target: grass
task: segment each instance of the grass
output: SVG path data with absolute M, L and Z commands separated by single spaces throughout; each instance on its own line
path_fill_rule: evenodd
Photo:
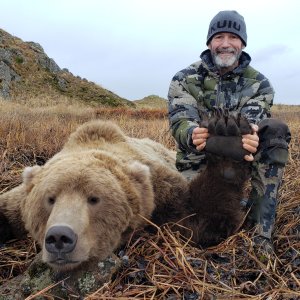
M 132 238 L 120 256 L 124 261 L 123 266 L 113 280 L 85 299 L 100 299 L 257 299 L 300 299 L 300 179 L 300 109 L 296 107 L 274 107 L 274 115 L 288 123 L 292 133 L 289 161 L 284 176 L 284 183 L 280 190 L 276 224 L 274 232 L 274 241 L 277 256 L 271 259 L 256 255 L 251 239 L 254 233 L 243 229 L 216 247 L 204 250 L 196 248 L 171 230 L 172 223 L 161 228 L 155 234 L 144 233 L 138 238 Z M 0 102 L 1 119 L 0 136 L 0 192 L 5 192 L 20 183 L 20 174 L 25 166 L 43 163 L 60 150 L 70 133 L 79 125 L 91 119 L 99 118 L 112 120 L 119 124 L 126 134 L 138 138 L 149 137 L 163 144 L 170 149 L 174 149 L 174 143 L 169 131 L 166 109 L 149 109 L 143 108 L 136 110 L 128 108 L 93 108 L 68 103 L 48 105 L 44 107 L 32 105 L 22 105 L 15 103 Z M 34 242 L 29 238 L 23 241 L 13 241 L 0 249 L 0 285 L 23 272 L 38 251 Z M 54 299 L 51 295 L 51 288 L 43 294 L 48 299 Z M 31 300 L 38 297 L 32 294 Z

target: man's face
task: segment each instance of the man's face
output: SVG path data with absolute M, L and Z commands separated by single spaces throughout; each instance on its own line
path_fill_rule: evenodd
M 223 32 L 225 33 L 218 33 L 214 35 L 211 41 L 208 46 L 211 51 L 214 62 L 218 69 L 226 69 L 226 71 L 232 70 L 238 66 L 239 57 L 240 57 L 242 50 L 244 46 L 240 38 L 236 34 L 229 33 Z

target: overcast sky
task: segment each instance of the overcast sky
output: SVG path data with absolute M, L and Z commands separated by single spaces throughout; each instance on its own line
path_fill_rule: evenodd
M 252 56 L 252 66 L 269 78 L 276 91 L 275 103 L 300 104 L 300 97 L 298 89 L 300 85 L 300 22 L 300 0 L 271 1 L 255 0 L 250 1 L 232 0 L 121 0 L 0 0 L 0 27 L 9 33 L 26 41 L 33 41 L 41 44 L 48 56 L 54 59 L 61 68 L 67 68 L 74 74 L 95 82 L 129 100 L 135 100 L 153 94 L 166 98 L 170 81 L 175 73 L 199 59 L 200 53 L 206 49 L 206 37 L 210 20 L 221 10 L 236 10 L 245 17 L 249 42 L 245 50 Z

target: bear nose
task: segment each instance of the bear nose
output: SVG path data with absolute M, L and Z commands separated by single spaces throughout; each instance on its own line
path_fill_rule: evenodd
M 48 252 L 53 253 L 67 253 L 71 252 L 75 248 L 77 241 L 77 236 L 71 228 L 67 226 L 52 226 L 47 232 L 45 239 L 45 247 Z

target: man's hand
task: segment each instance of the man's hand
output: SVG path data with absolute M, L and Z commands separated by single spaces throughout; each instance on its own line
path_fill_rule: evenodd
M 242 138 L 243 148 L 250 152 L 250 154 L 249 155 L 245 155 L 244 159 L 250 162 L 254 160 L 253 154 L 257 152 L 257 150 L 259 143 L 259 138 L 257 134 L 258 130 L 258 126 L 254 124 L 251 124 L 251 125 L 253 132 L 252 134 L 247 134 L 242 136 Z
M 209 136 L 208 129 L 206 128 L 201 127 L 197 127 L 193 129 L 192 137 L 193 143 L 198 151 L 202 151 L 204 148 L 206 144 L 206 141 Z

